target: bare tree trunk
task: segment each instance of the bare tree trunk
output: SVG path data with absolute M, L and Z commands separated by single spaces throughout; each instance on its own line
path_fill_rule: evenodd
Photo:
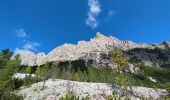
M 132 88 L 129 83 L 129 82 L 128 80 L 128 85 L 130 89 L 130 94 L 133 94 L 133 92 Z M 127 76 L 126 69 L 124 69 L 124 75 Z M 130 72 L 130 69 L 128 67 L 128 72 Z
M 57 61 L 53 62 L 52 63 L 52 76 L 51 77 L 54 81 L 56 78 L 57 72 L 57 68 L 59 64 L 59 62 Z
M 128 93 L 133 94 L 133 92 L 132 88 L 129 83 L 129 81 L 127 81 L 128 83 L 128 87 L 130 88 L 130 92 L 127 88 L 126 91 L 126 97 Z M 127 74 L 124 70 L 124 75 L 127 76 Z
M 133 94 L 133 90 L 131 86 L 129 85 L 130 90 L 131 94 Z
M 42 90 L 46 89 L 45 88 L 45 76 L 43 79 L 43 85 Z
M 52 79 L 55 80 L 56 78 L 57 71 L 55 70 L 57 70 L 56 66 L 52 66 Z
M 46 79 L 48 74 L 46 73 L 44 73 L 43 81 L 43 85 L 42 89 L 45 89 L 45 85 Z
M 36 74 L 37 82 L 39 82 L 39 76 L 37 75 Z

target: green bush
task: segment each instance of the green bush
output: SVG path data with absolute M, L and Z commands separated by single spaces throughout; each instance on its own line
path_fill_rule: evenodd
M 34 77 L 32 77 L 28 75 L 28 76 L 25 77 L 24 81 L 24 85 L 29 87 L 33 84 L 37 82 L 37 79 Z
M 71 92 L 69 93 L 67 93 L 66 96 L 60 98 L 59 100 L 79 100 L 79 99 L 76 95 L 75 93 Z
M 169 93 L 170 91 L 170 82 L 169 82 L 165 84 L 165 88 Z
M 8 83 L 2 83 L 1 81 L 0 86 L 0 100 L 23 100 L 23 97 L 15 94 L 13 91 L 12 87 L 11 89 L 12 85 L 11 87 L 12 84 Z

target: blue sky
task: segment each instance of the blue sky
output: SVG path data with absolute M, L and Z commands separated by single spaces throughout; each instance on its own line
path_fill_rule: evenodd
M 22 51 L 29 50 L 35 52 L 43 52 L 47 53 L 56 47 L 65 43 L 71 43 L 76 44 L 80 40 L 88 40 L 93 37 L 94 37 L 96 32 L 100 32 L 107 36 L 111 35 L 118 38 L 122 40 L 131 40 L 137 43 L 144 42 L 148 43 L 152 43 L 166 41 L 170 40 L 170 0 L 0 0 L 0 49 L 9 48 L 13 51 Z

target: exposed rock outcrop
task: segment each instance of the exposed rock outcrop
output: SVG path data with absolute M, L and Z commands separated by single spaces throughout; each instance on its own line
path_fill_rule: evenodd
M 94 38 L 90 39 L 90 41 L 79 41 L 77 45 L 69 44 L 65 44 L 54 49 L 46 55 L 44 53 L 40 53 L 37 55 L 31 52 L 27 52 L 20 54 L 21 56 L 21 65 L 27 65 L 31 66 L 38 65 L 38 66 L 43 64 L 48 61 L 48 62 L 55 61 L 72 61 L 76 60 L 81 59 L 85 60 L 86 62 L 91 61 L 90 66 L 95 66 L 95 67 L 103 65 L 108 66 L 112 66 L 110 57 L 105 56 L 104 58 L 101 54 L 109 55 L 108 54 L 108 52 L 114 50 L 114 48 L 118 48 L 123 50 L 125 51 L 129 51 L 127 55 L 131 57 L 135 56 L 135 59 L 140 60 L 146 62 L 146 64 L 151 65 L 153 64 L 158 66 L 166 64 L 170 64 L 170 42 L 165 42 L 158 44 L 154 44 L 150 45 L 144 44 L 146 43 L 137 44 L 131 41 L 122 41 L 114 37 L 110 36 L 108 37 L 98 32 Z M 159 59 L 158 56 L 160 56 L 159 52 L 156 52 L 153 50 L 158 49 L 164 50 L 161 54 L 165 55 L 167 59 L 164 62 L 164 59 Z M 148 52 L 150 53 L 140 50 L 136 53 L 136 51 L 131 53 L 129 52 L 136 48 L 152 50 L 154 53 Z
M 33 52 L 22 52 L 21 54 L 20 52 L 21 61 L 21 65 L 26 65 L 33 66 L 37 65 L 37 56 L 36 58 L 37 54 L 36 56 Z
M 12 78 L 22 80 L 24 80 L 26 76 L 35 77 L 37 76 L 34 74 L 27 74 L 19 73 L 15 73 Z
M 70 91 L 73 92 L 74 92 L 78 95 L 80 100 L 81 100 L 82 97 L 89 97 L 90 99 L 91 100 L 106 100 L 106 96 L 112 95 L 113 90 L 117 91 L 120 95 L 123 92 L 121 87 L 115 84 L 99 83 L 92 83 L 80 82 L 64 80 L 48 80 L 45 85 L 46 89 L 42 90 L 43 82 L 41 82 L 34 84 L 29 88 L 24 88 L 20 90 L 18 94 L 25 96 L 24 100 L 43 100 L 41 99 L 50 100 L 57 100 L 63 96 Z M 156 90 L 152 88 L 140 87 L 132 87 L 132 89 L 135 94 L 136 95 L 131 96 L 131 100 L 141 100 L 138 98 L 143 96 L 143 97 L 147 98 L 151 96 L 153 99 L 154 100 L 160 100 L 160 97 L 163 95 L 168 95 L 168 93 L 166 90 L 162 89 L 158 89 Z

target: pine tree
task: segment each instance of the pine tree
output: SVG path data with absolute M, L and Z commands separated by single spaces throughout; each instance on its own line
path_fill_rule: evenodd
M 117 64 L 118 72 L 118 73 L 123 72 L 124 75 L 125 73 L 125 71 L 127 67 L 129 59 L 128 57 L 123 57 L 123 54 L 121 50 L 117 49 L 116 49 L 112 52 L 112 56 L 113 62 L 116 66 Z
M 67 79 L 67 72 L 64 68 L 61 73 L 61 79 Z
M 26 73 L 30 74 L 31 72 L 31 67 L 29 66 L 28 65 L 25 69 L 25 73 Z
M 38 66 L 36 72 L 35 73 L 37 76 L 38 82 L 39 80 L 39 78 L 43 78 L 43 88 L 42 89 L 46 88 L 45 87 L 45 82 L 46 80 L 49 76 L 50 71 L 49 66 L 49 64 L 47 63 L 42 67 Z
M 127 87 L 129 86 L 131 90 L 131 93 L 133 93 L 131 86 L 130 86 L 128 81 L 127 78 L 126 71 L 125 70 L 127 69 L 128 65 L 129 58 L 127 57 L 123 57 L 123 55 L 122 51 L 116 48 L 112 53 L 112 56 L 113 62 L 116 66 L 117 65 L 118 70 L 118 74 L 116 78 L 115 78 L 118 83 L 123 86 L 126 90 L 127 93 Z M 123 75 L 120 74 L 122 71 Z
M 9 61 L 13 53 L 12 52 L 11 53 L 9 49 L 6 49 L 2 50 L 3 61 Z
M 38 66 L 35 73 L 37 76 L 42 76 L 43 74 L 43 73 L 40 66 Z
M 71 78 L 70 79 L 74 81 L 75 81 L 75 71 L 74 69 L 70 75 Z
M 78 81 L 83 81 L 83 76 L 81 70 L 80 72 L 80 68 L 78 68 L 77 75 L 78 73 L 77 80 Z
M 89 79 L 88 77 L 89 80 L 88 81 L 92 82 L 96 82 L 96 79 L 98 75 L 97 76 L 96 72 L 94 68 L 88 68 L 88 75 Z
M 49 68 L 49 64 L 47 62 L 44 66 L 43 71 L 42 69 L 43 75 L 43 90 L 45 87 L 45 82 L 49 75 L 50 69 Z
M 20 100 L 23 98 L 19 96 L 17 96 L 17 95 L 13 93 L 14 87 L 15 89 L 14 83 L 13 76 L 18 70 L 20 66 L 20 61 L 19 56 L 15 57 L 12 59 L 11 60 L 12 54 L 13 53 L 8 50 L 10 49 L 5 49 L 4 51 L 3 49 L 1 53 L 0 51 L 0 100 Z
M 86 82 L 87 82 L 88 78 L 88 76 L 85 70 L 83 73 L 83 81 Z
M 79 76 L 77 71 L 74 76 L 74 80 L 77 81 L 79 81 Z

